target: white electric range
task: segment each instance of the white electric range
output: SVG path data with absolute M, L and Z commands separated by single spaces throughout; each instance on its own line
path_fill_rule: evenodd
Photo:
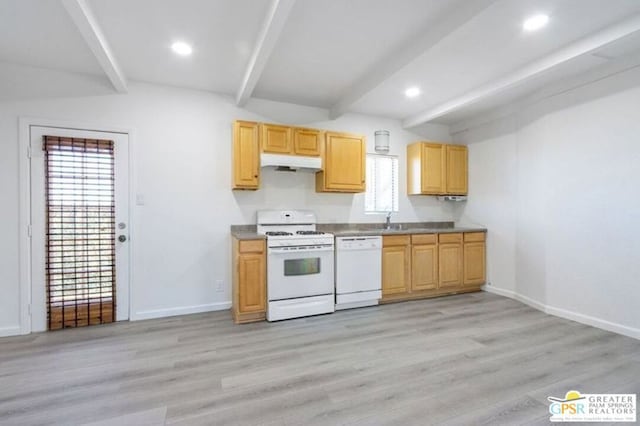
M 335 312 L 334 267 L 334 234 L 316 231 L 316 217 L 313 212 L 296 210 L 287 211 L 266 210 L 257 212 L 257 233 L 267 235 L 267 321 L 273 321 Z

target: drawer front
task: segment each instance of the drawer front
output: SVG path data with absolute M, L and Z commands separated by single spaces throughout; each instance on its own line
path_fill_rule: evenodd
M 437 242 L 437 234 L 415 234 L 411 236 L 411 240 L 412 244 L 417 245 L 436 244 Z
M 483 232 L 470 232 L 464 234 L 464 241 L 467 242 L 480 242 L 485 241 L 485 233 Z
M 461 243 L 463 240 L 463 234 L 461 233 L 447 233 L 443 234 L 439 234 L 439 242 L 442 243 Z
M 411 241 L 410 235 L 396 235 L 392 236 L 383 236 L 383 247 L 398 246 L 402 246 L 409 245 Z
M 240 240 L 239 243 L 239 251 L 242 253 L 260 253 L 264 252 L 265 240 Z

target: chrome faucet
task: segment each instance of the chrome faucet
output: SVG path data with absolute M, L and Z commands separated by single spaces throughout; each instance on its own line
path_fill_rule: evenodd
M 385 229 L 387 230 L 391 229 L 391 217 L 392 211 L 388 212 L 386 216 Z

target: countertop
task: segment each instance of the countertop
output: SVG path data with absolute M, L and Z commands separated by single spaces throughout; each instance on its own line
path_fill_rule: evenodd
M 231 234 L 233 237 L 239 240 L 249 240 L 266 239 L 266 236 L 262 234 L 259 234 L 255 232 L 246 232 L 242 231 L 240 232 L 236 232 L 232 231 Z
M 412 223 L 395 223 L 391 225 L 399 228 L 387 230 L 383 228 L 381 224 L 318 224 L 317 229 L 331 233 L 338 237 L 363 236 L 395 235 L 418 234 L 451 233 L 476 232 L 487 232 L 487 228 L 472 226 L 454 226 L 453 222 L 422 222 Z M 233 225 L 231 228 L 231 235 L 239 240 L 245 240 L 266 239 L 265 235 L 258 234 L 255 229 L 255 225 Z
M 396 235 L 417 234 L 451 233 L 476 232 L 486 232 L 487 228 L 477 227 L 454 227 L 450 228 L 416 228 L 394 229 L 387 230 L 385 229 L 348 230 L 342 231 L 334 231 L 334 235 L 337 237 L 364 236 Z

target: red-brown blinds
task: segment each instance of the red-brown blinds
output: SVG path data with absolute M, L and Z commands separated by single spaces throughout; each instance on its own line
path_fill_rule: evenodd
M 49 330 L 111 322 L 115 320 L 115 211 L 114 188 L 114 156 L 113 141 L 44 136 L 46 186 L 46 272 L 48 315 Z

